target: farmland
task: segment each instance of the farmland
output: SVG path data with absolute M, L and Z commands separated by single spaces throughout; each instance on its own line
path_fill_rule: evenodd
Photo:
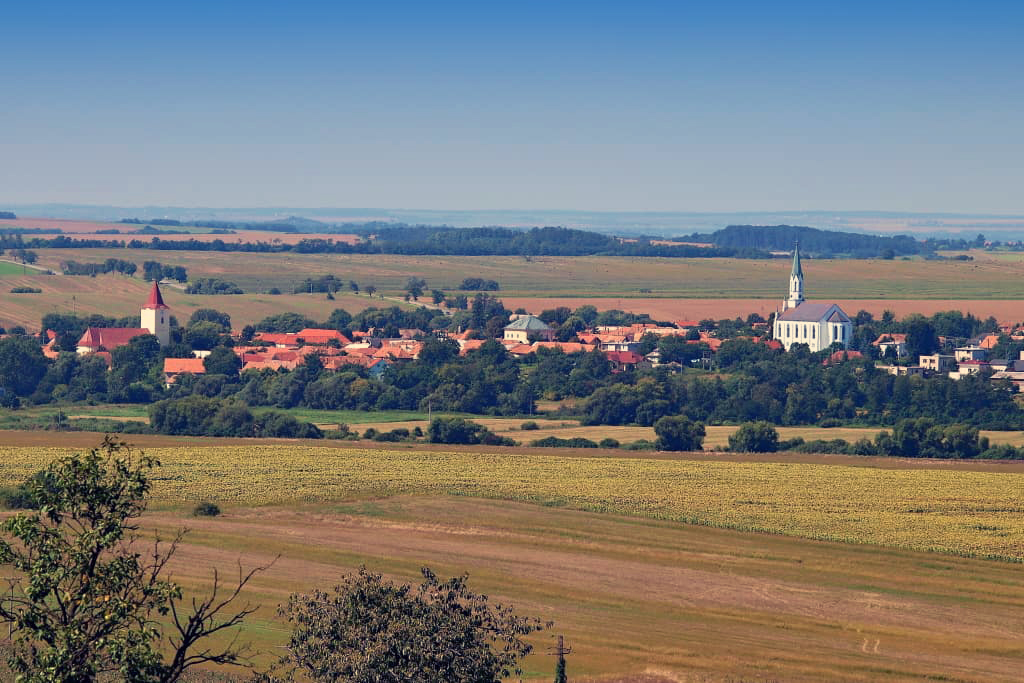
M 369 495 L 449 494 L 517 500 L 745 530 L 757 530 L 803 537 L 1002 558 L 1024 561 L 1024 477 L 1013 466 L 990 465 L 989 471 L 934 469 L 885 469 L 793 463 L 747 463 L 736 461 L 568 456 L 481 449 L 469 452 L 408 448 L 374 449 L 265 445 L 240 447 L 152 448 L 149 452 L 164 464 L 154 491 L 155 501 L 170 503 L 212 497 L 225 503 L 254 505 L 334 501 Z M 6 448 L 0 448 L 0 485 L 18 483 L 64 450 L 57 448 Z
M 117 249 L 48 249 L 39 251 L 40 263 L 57 271 L 64 260 L 91 261 L 119 258 L 140 263 L 149 259 L 186 267 L 192 277 L 220 277 L 237 282 L 246 290 L 263 291 L 275 286 L 286 290 L 305 277 L 329 274 L 366 284 L 371 282 L 384 291 L 400 291 L 409 275 L 423 277 L 431 286 L 452 290 L 468 274 L 500 282 L 504 296 L 552 297 L 701 298 L 778 298 L 787 281 L 790 266 L 787 260 L 687 259 L 616 257 L 533 257 L 528 260 L 512 256 L 406 256 L 394 255 L 204 252 L 187 252 Z M 806 260 L 805 267 L 809 291 L 816 298 L 875 299 L 1024 299 L 1024 284 L 1020 280 L 1023 264 L 1011 259 L 996 258 L 979 252 L 976 261 Z
M 254 582 L 246 597 L 263 605 L 245 632 L 265 652 L 284 640 L 283 625 L 271 613 L 290 591 L 334 584 L 339 573 L 362 564 L 409 582 L 424 563 L 445 576 L 469 571 L 473 586 L 528 613 L 552 619 L 574 648 L 569 673 L 579 682 L 646 672 L 665 675 L 657 680 L 920 680 L 941 675 L 954 680 L 1013 680 L 1024 662 L 1024 578 L 1017 563 L 964 558 L 967 553 L 1023 559 L 1024 468 L 1018 463 L 887 463 L 892 469 L 873 467 L 874 459 L 835 458 L 831 465 L 688 455 L 655 458 L 586 456 L 497 449 L 314 447 L 301 444 L 139 437 L 164 464 L 155 476 L 154 505 L 143 525 L 164 535 L 184 524 L 193 530 L 170 569 L 190 590 L 205 587 L 213 565 L 229 572 L 239 559 L 248 567 L 281 558 Z M 11 433 L 5 443 L 34 442 L 36 447 L 0 449 L 0 483 L 14 483 L 66 448 L 53 448 L 55 434 Z M 183 519 L 193 501 L 215 498 L 227 512 L 217 519 Z M 554 661 L 538 653 L 527 660 L 525 680 L 550 680 Z M 95 443 L 95 435 L 71 434 L 57 436 L 66 445 Z M 534 639 L 542 653 L 552 637 L 544 632 Z
M 653 427 L 604 425 L 581 426 L 578 419 L 541 416 L 529 419 L 536 423 L 536 430 L 522 430 L 521 426 L 528 418 L 507 418 L 460 414 L 502 436 L 508 437 L 525 445 L 534 440 L 552 436 L 563 438 L 581 437 L 597 441 L 607 438 L 615 439 L 624 444 L 641 439 L 654 441 L 656 437 Z M 311 422 L 325 429 L 336 429 L 342 423 L 360 432 L 371 428 L 381 431 L 404 428 L 411 431 L 416 428 L 426 431 L 429 425 L 428 415 L 424 412 L 397 411 L 322 410 L 296 408 L 284 410 L 300 421 Z M 872 439 L 883 429 L 875 427 L 816 427 L 812 426 L 784 427 L 776 427 L 781 440 L 802 438 L 806 441 L 842 439 L 852 443 L 863 438 Z M 94 418 L 148 422 L 146 406 L 135 404 L 66 406 L 61 408 L 66 420 Z M 706 427 L 705 450 L 718 450 L 727 447 L 729 437 L 739 426 L 711 425 Z M 10 416 L 25 423 L 48 424 L 54 422 L 57 409 L 52 407 L 25 408 Z M 979 433 L 994 443 L 1024 447 L 1024 432 L 983 430 Z M 457 415 L 452 413 L 436 413 L 445 416 Z
M 523 308 L 535 313 L 547 308 L 591 304 L 602 310 L 614 308 L 649 314 L 660 320 L 695 320 L 771 313 L 776 309 L 786 282 L 789 265 L 785 260 L 685 259 L 610 257 L 486 257 L 194 252 L 111 249 L 39 249 L 40 265 L 59 271 L 61 261 L 99 262 L 112 257 L 140 263 L 149 259 L 186 267 L 191 278 L 215 277 L 234 281 L 246 291 L 245 295 L 209 297 L 168 290 L 168 302 L 181 320 L 198 307 L 213 307 L 227 311 L 240 324 L 251 323 L 276 312 L 297 311 L 318 320 L 338 306 L 354 312 L 371 305 L 393 305 L 392 301 L 343 294 L 333 303 L 320 295 L 264 295 L 272 286 L 289 293 L 307 277 L 331 274 L 365 285 L 374 284 L 386 295 L 397 298 L 410 275 L 425 278 L 429 286 L 452 291 L 467 274 L 496 280 L 502 284 L 501 298 L 510 309 Z M 1024 321 L 1024 262 L 1015 254 L 974 252 L 975 261 L 806 261 L 809 297 L 837 300 L 849 312 L 865 309 L 877 316 L 890 309 L 900 317 L 913 312 L 927 314 L 954 308 L 1008 322 Z M 0 298 L 0 324 L 38 325 L 39 311 L 72 311 L 120 316 L 135 314 L 146 287 L 140 279 L 111 275 L 94 278 L 21 274 L 20 266 L 0 271 L 5 285 L 39 287 L 45 291 L 30 302 L 9 297 Z
M 96 313 L 116 317 L 136 315 L 149 292 L 150 284 L 140 279 L 116 275 L 103 275 L 95 277 L 48 275 L 19 275 L 3 277 L 0 292 L 0 325 L 7 326 L 18 324 L 37 330 L 42 315 L 52 312 L 88 314 Z M 215 308 L 231 315 L 233 323 L 239 327 L 256 322 L 269 315 L 290 311 L 299 313 L 316 320 L 326 319 L 335 308 L 343 308 L 354 313 L 371 306 L 406 305 L 402 302 L 389 301 L 343 292 L 336 293 L 334 301 L 327 300 L 323 294 L 286 294 L 278 295 L 254 294 L 211 296 L 185 294 L 181 289 L 164 286 L 164 296 L 172 308 L 171 312 L 183 325 L 197 308 Z M 11 288 L 21 286 L 38 288 L 44 291 L 31 297 L 19 297 L 5 293 Z

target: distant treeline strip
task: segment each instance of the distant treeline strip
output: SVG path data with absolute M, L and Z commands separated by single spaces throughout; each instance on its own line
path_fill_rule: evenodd
M 736 247 L 701 247 L 689 245 L 658 245 L 649 241 L 623 242 L 616 238 L 584 231 L 562 228 L 537 228 L 524 232 L 505 228 L 429 229 L 410 228 L 385 231 L 375 239 L 354 244 L 320 238 L 304 239 L 295 244 L 260 242 L 226 242 L 222 240 L 172 239 L 130 240 L 73 239 L 66 237 L 18 239 L 20 235 L 0 235 L 0 248 L 120 248 L 188 251 L 243 252 L 270 252 L 435 255 L 593 256 L 682 257 L 692 258 L 705 257 L 769 258 L 769 253 L 760 250 Z

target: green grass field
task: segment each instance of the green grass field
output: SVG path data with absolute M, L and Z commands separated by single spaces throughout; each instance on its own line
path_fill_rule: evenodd
M 23 273 L 32 274 L 36 272 L 36 270 L 30 266 L 25 267 L 20 264 L 0 260 L 0 276 L 17 275 L 22 275 Z

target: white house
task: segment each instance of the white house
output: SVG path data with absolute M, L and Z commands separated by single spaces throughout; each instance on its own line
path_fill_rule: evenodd
M 540 319 L 531 315 L 521 315 L 504 328 L 504 340 L 523 344 L 532 342 L 535 338 L 551 342 L 554 338 L 554 330 Z
M 803 295 L 803 275 L 798 244 L 794 250 L 790 282 L 789 298 L 783 304 L 783 311 L 775 317 L 773 332 L 774 338 L 783 344 L 787 351 L 796 343 L 806 344 L 812 352 L 817 352 L 828 348 L 837 341 L 844 348 L 848 348 L 852 338 L 853 326 L 850 319 L 837 304 L 829 303 L 807 302 Z

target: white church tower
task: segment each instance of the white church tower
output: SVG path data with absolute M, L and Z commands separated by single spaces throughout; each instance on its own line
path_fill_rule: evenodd
M 803 285 L 803 275 L 800 258 L 798 241 L 794 248 L 789 290 L 789 297 L 784 304 L 783 310 L 787 310 L 795 308 L 804 302 Z
M 162 346 L 168 345 L 170 341 L 170 323 L 169 308 L 164 302 L 157 282 L 155 279 L 148 299 L 141 310 L 141 326 L 157 337 Z

